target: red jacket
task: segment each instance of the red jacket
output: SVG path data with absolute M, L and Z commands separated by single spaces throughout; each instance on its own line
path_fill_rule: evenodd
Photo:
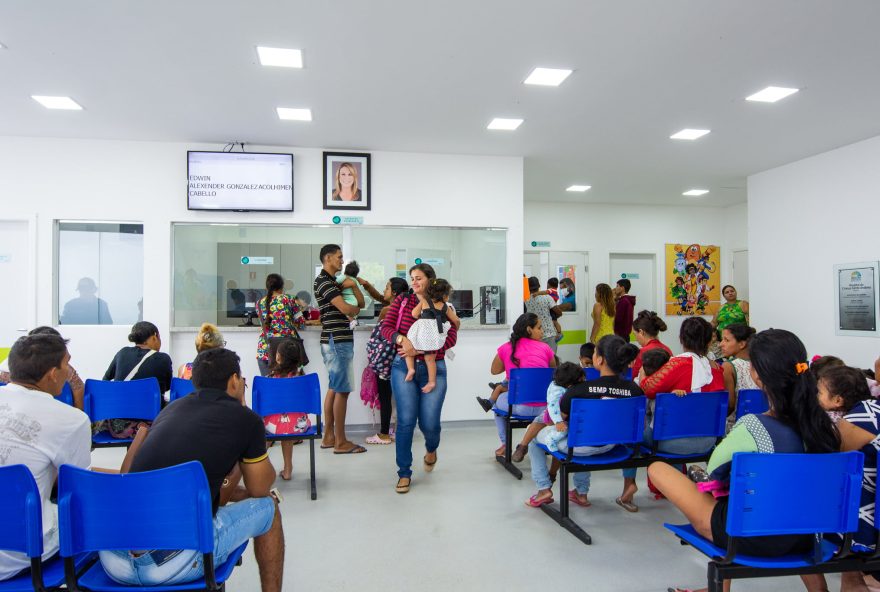
M 641 348 L 637 357 L 632 366 L 632 376 L 637 377 L 642 366 L 642 357 L 643 353 L 652 349 L 660 348 L 664 350 L 672 356 L 672 351 L 664 344 L 657 339 L 653 339 Z
M 683 390 L 690 393 L 693 363 L 690 357 L 673 357 L 657 372 L 643 380 L 640 385 L 646 396 L 650 399 L 654 399 L 657 393 L 666 393 L 676 390 Z M 702 392 L 724 391 L 725 388 L 722 369 L 712 362 L 712 381 L 701 388 Z

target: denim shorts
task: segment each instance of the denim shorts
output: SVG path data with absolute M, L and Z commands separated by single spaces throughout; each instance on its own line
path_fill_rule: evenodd
M 354 389 L 353 368 L 354 346 L 353 342 L 336 342 L 331 335 L 328 344 L 321 344 L 321 352 L 328 375 L 329 383 L 329 388 L 336 392 L 350 393 Z
M 119 583 L 144 586 L 171 585 L 193 581 L 204 577 L 203 554 L 193 550 L 164 550 L 148 551 L 135 556 L 128 550 L 99 551 L 101 563 L 107 575 Z M 214 565 L 218 566 L 225 562 L 231 552 L 253 537 L 265 534 L 271 527 L 275 513 L 275 503 L 271 497 L 248 499 L 219 508 L 214 518 Z

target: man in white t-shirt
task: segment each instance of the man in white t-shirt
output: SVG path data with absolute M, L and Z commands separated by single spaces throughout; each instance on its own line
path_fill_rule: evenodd
M 69 356 L 65 340 L 55 335 L 42 334 L 19 338 L 12 347 L 8 359 L 11 383 L 0 388 L 0 467 L 24 463 L 33 474 L 39 489 L 42 509 L 44 560 L 57 553 L 59 549 L 57 507 L 48 500 L 60 466 L 64 463 L 87 469 L 90 464 L 91 433 L 89 420 L 85 413 L 54 398 L 60 394 L 69 374 Z M 7 579 L 30 567 L 30 562 L 23 553 L 0 551 L 0 581 Z

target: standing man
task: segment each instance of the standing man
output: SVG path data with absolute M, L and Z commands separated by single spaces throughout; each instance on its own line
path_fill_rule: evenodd
M 629 295 L 631 284 L 630 280 L 624 278 L 617 281 L 616 285 L 613 291 L 616 302 L 616 308 L 614 320 L 614 333 L 629 342 L 632 329 L 635 303 L 637 297 Z
M 320 340 L 323 360 L 328 373 L 329 384 L 324 403 L 325 432 L 321 448 L 334 448 L 334 454 L 364 453 L 366 449 L 348 440 L 345 433 L 345 420 L 349 393 L 353 390 L 353 334 L 348 317 L 355 317 L 364 305 L 364 298 L 357 284 L 351 287 L 358 306 L 346 303 L 336 281 L 336 275 L 343 269 L 343 254 L 339 245 L 329 244 L 321 248 L 320 257 L 323 268 L 314 281 L 314 293 L 319 307 L 322 330 Z
M 49 558 L 59 551 L 57 508 L 49 499 L 60 465 L 67 464 L 86 469 L 90 466 L 91 429 L 88 417 L 80 410 L 55 400 L 70 375 L 69 356 L 65 340 L 58 335 L 36 334 L 19 338 L 12 347 L 8 358 L 11 383 L 0 388 L 0 465 L 25 464 L 31 472 L 38 486 L 42 511 L 43 561 Z M 5 580 L 30 567 L 30 562 L 24 554 L 0 551 L 0 581 Z

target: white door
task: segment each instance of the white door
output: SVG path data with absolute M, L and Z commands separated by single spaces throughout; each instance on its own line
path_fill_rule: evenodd
M 34 307 L 33 279 L 31 271 L 31 261 L 29 227 L 28 221 L 0 221 L 0 287 L 0 310 L 7 312 L 0 316 L 0 359 L 4 359 L 7 354 L 5 348 L 9 348 L 17 338 L 31 328 Z
M 613 289 L 619 279 L 628 279 L 631 283 L 631 288 L 629 294 L 636 296 L 635 314 L 642 310 L 650 310 L 657 311 L 656 304 L 656 297 L 657 291 L 655 279 L 656 265 L 656 256 L 652 254 L 627 254 L 611 253 L 610 258 L 610 279 L 609 284 Z
M 737 291 L 737 297 L 742 300 L 749 300 L 749 294 L 748 256 L 748 250 L 733 251 L 733 275 L 732 284 Z

